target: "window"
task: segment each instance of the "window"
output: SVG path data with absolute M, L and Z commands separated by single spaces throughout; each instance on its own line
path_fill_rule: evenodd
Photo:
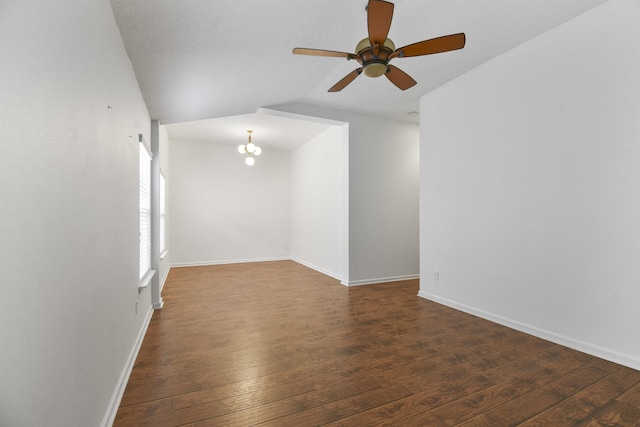
M 160 255 L 162 259 L 167 252 L 166 245 L 166 212 L 165 199 L 165 179 L 162 173 L 160 175 L 160 196 L 159 194 L 160 202 L 160 234 L 159 238 L 160 248 Z
M 139 187 L 140 233 L 140 257 L 139 261 L 140 287 L 145 287 L 148 285 L 153 273 L 151 269 L 151 187 L 150 183 L 151 179 L 151 156 L 140 134 L 139 155 Z

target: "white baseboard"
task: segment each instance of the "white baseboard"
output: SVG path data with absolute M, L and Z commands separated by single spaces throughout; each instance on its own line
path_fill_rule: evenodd
M 124 367 L 121 373 L 110 401 L 106 412 L 100 425 L 102 427 L 109 427 L 113 425 L 118 410 L 131 373 L 136 359 L 152 317 L 154 309 L 150 306 L 137 337 L 133 347 L 131 350 Z
M 400 281 L 411 280 L 420 278 L 419 273 L 414 275 L 410 275 L 396 276 L 380 278 L 369 279 L 357 280 L 345 282 L 340 283 L 346 286 L 356 286 L 376 284 L 383 283 Z
M 276 261 L 291 260 L 291 257 L 274 257 L 272 258 L 262 258 L 246 259 L 226 260 L 206 261 L 196 262 L 174 263 L 170 264 L 170 268 L 179 267 L 195 267 L 199 266 L 220 265 L 229 264 L 244 263 L 263 262 Z
M 170 271 L 171 265 L 169 265 L 166 269 L 166 270 L 163 276 L 160 281 L 160 294 L 161 294 L 167 279 Z
M 439 303 L 455 309 L 508 327 L 555 343 L 579 351 L 635 369 L 640 371 L 640 359 L 605 348 L 578 340 L 566 336 L 542 329 L 472 307 L 425 292 L 421 290 L 417 293 L 419 297 Z
M 342 280 L 341 276 L 337 274 L 320 267 L 314 265 L 303 260 L 293 257 L 292 256 L 291 260 L 297 263 L 312 269 L 337 280 L 340 281 Z

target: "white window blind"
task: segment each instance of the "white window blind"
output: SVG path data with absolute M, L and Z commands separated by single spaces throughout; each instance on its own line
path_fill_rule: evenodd
M 151 177 L 151 158 L 143 142 L 139 143 L 139 182 L 140 194 L 139 198 L 140 210 L 140 259 L 139 261 L 140 281 L 151 271 L 151 187 L 150 183 Z

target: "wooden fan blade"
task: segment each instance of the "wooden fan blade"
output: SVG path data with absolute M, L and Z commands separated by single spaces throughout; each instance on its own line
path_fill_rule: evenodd
M 391 25 L 393 14 L 394 4 L 381 0 L 370 0 L 367 9 L 367 16 L 369 40 L 372 45 L 378 44 L 381 45 L 385 42 Z
M 330 92 L 337 92 L 343 89 L 349 84 L 357 77 L 361 74 L 361 73 L 363 69 L 362 67 L 353 71 L 347 75 L 327 91 Z
M 409 57 L 433 54 L 445 52 L 464 48 L 466 39 L 464 33 L 459 33 L 419 42 L 402 47 L 393 52 L 389 57 L 389 60 L 398 57 Z
M 335 57 L 339 57 L 349 59 L 360 59 L 357 55 L 350 53 L 334 51 L 318 49 L 302 48 L 294 48 L 293 51 L 294 54 L 316 56 Z
M 392 65 L 388 65 L 388 71 L 384 74 L 389 80 L 401 90 L 405 90 L 417 84 L 417 82 L 410 76 L 400 69 Z

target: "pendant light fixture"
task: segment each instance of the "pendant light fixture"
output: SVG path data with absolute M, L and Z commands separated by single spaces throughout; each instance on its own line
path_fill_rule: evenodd
M 246 145 L 242 144 L 243 145 L 238 146 L 238 152 L 241 154 L 246 154 L 245 162 L 248 166 L 252 166 L 255 162 L 255 156 L 259 156 L 262 152 L 261 148 L 257 146 L 252 142 L 251 138 L 252 130 L 247 130 L 248 134 L 248 142 Z

